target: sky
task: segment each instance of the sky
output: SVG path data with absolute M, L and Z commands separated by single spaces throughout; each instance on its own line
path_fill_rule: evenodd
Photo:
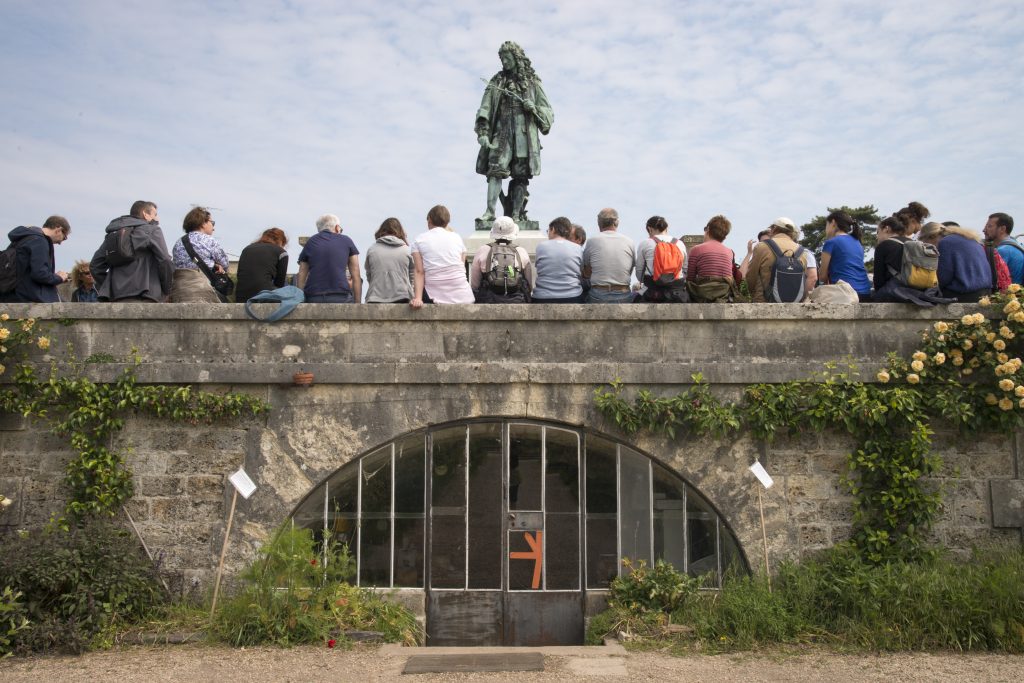
M 411 237 L 425 229 L 425 214 L 435 203 L 449 206 L 454 230 L 466 237 L 485 207 L 486 180 L 475 173 L 474 117 L 487 79 L 501 68 L 496 50 L 506 39 L 518 42 L 530 58 L 555 112 L 554 125 L 543 140 L 542 173 L 530 182 L 529 216 L 544 225 L 562 214 L 596 233 L 596 215 L 603 206 L 618 209 L 623 233 L 640 240 L 649 216 L 665 215 L 673 235 L 700 234 L 709 217 L 724 213 L 734 224 L 726 243 L 742 255 L 746 241 L 781 215 L 803 224 L 833 206 L 874 204 L 884 216 L 916 199 L 930 208 L 934 218 L 977 228 L 996 210 L 1023 217 L 1021 160 L 1024 155 L 1024 5 L 1017 0 L 805 2 L 801 0 L 628 2 L 597 0 L 490 2 L 320 1 L 0 0 L 0 228 L 41 224 L 50 213 L 67 216 L 72 237 L 57 249 L 58 269 L 92 257 L 106 225 L 139 198 L 156 202 L 167 239 L 180 237 L 182 218 L 193 204 L 211 207 L 220 243 L 234 255 L 271 225 L 286 230 L 294 265 L 299 236 L 312 234 L 317 216 L 333 212 L 364 254 L 382 220 L 398 216 Z

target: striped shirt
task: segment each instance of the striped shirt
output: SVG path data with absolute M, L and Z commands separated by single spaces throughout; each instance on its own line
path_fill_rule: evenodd
M 691 281 L 701 277 L 733 277 L 734 252 L 722 243 L 714 240 L 709 240 L 690 249 L 687 265 L 686 279 Z

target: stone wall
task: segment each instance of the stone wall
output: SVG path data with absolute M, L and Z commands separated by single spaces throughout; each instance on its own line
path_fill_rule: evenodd
M 835 306 L 437 306 L 414 312 L 403 306 L 305 305 L 279 324 L 267 325 L 246 319 L 241 306 L 119 304 L 94 306 L 6 306 L 12 317 L 75 318 L 73 325 L 54 325 L 50 361 L 62 362 L 69 342 L 84 366 L 97 381 L 115 378 L 136 346 L 142 361 L 135 371 L 141 382 L 192 383 L 210 391 L 239 390 L 259 395 L 273 406 L 268 417 L 229 424 L 190 426 L 132 417 L 118 439 L 135 474 L 136 495 L 127 508 L 152 551 L 160 554 L 184 591 L 205 586 L 216 565 L 231 497 L 226 476 L 243 464 L 261 488 L 250 500 L 238 502 L 228 570 L 237 571 L 307 492 L 343 464 L 403 434 L 440 423 L 477 417 L 532 418 L 572 425 L 617 438 L 668 465 L 709 498 L 735 533 L 751 565 L 762 563 L 756 484 L 746 468 L 758 456 L 778 482 L 764 497 L 772 562 L 834 544 L 850 534 L 850 501 L 840 481 L 851 442 L 839 435 L 806 433 L 767 447 L 745 436 L 729 442 L 683 435 L 673 441 L 649 435 L 628 439 L 593 408 L 592 389 L 617 377 L 629 386 L 676 393 L 699 371 L 721 393 L 735 397 L 746 383 L 806 378 L 829 360 L 850 358 L 870 377 L 888 349 L 908 353 L 932 319 L 958 317 L 974 307 L 953 306 L 939 313 L 893 305 Z M 1020 491 L 1022 466 L 1019 440 L 993 436 L 962 443 L 951 434 L 937 434 L 934 443 L 947 459 L 940 479 L 947 492 L 934 539 L 961 554 L 979 542 L 1021 542 L 1021 525 L 993 528 L 993 505 L 1014 505 L 1000 490 Z M 8 529 L 41 524 L 61 508 L 63 466 L 72 454 L 63 440 L 17 417 L 7 416 L 0 423 L 0 491 L 17 499 L 0 520 Z M 310 389 L 291 386 L 291 374 L 300 369 L 316 373 Z

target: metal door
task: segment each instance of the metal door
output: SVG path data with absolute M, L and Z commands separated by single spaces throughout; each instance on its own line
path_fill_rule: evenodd
M 584 635 L 584 597 L 581 572 L 582 529 L 580 524 L 581 478 L 580 440 L 577 432 L 530 424 L 478 423 L 432 433 L 430 473 L 427 613 L 428 645 L 531 645 L 582 644 Z

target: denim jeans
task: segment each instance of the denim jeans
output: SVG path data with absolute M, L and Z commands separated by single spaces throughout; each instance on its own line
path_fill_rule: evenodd
M 352 293 L 337 293 L 331 294 L 310 295 L 305 298 L 305 303 L 354 303 L 354 298 Z
M 594 287 L 592 287 L 587 294 L 587 303 L 615 304 L 632 303 L 634 296 L 633 292 L 629 291 L 608 291 Z

